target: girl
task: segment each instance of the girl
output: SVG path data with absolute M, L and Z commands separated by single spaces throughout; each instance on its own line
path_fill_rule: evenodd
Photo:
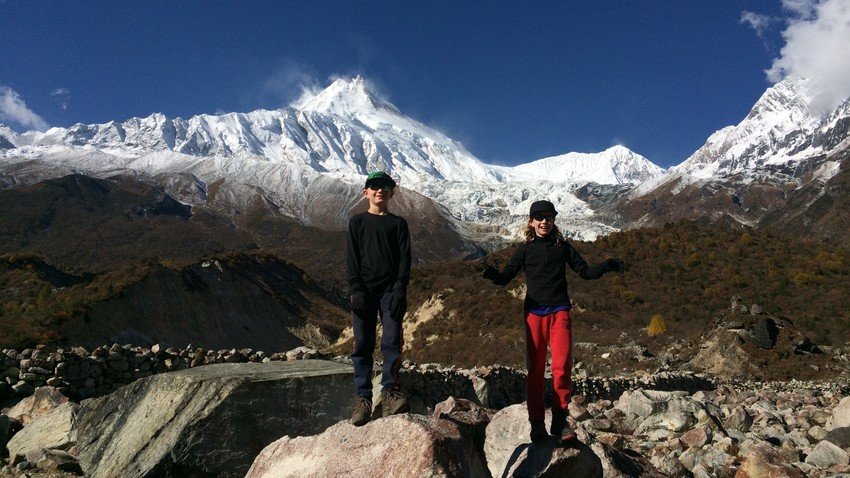
M 574 430 L 566 426 L 567 408 L 572 390 L 570 373 L 571 361 L 571 324 L 569 311 L 571 307 L 564 266 L 568 264 L 584 280 L 596 279 L 608 272 L 623 272 L 625 263 L 619 259 L 609 259 L 591 268 L 573 247 L 566 241 L 554 222 L 557 213 L 553 204 L 545 199 L 531 204 L 524 240 L 501 273 L 491 265 L 485 269 L 483 275 L 497 285 L 507 285 L 521 270 L 525 271 L 527 286 L 524 309 L 527 350 L 527 404 L 532 442 L 547 438 L 544 420 L 544 397 L 547 344 L 551 347 L 554 396 L 552 410 L 551 434 L 566 441 L 575 438 Z

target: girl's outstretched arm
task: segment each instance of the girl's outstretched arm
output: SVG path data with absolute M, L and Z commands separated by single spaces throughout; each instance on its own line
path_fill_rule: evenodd
M 589 266 L 585 260 L 581 256 L 569 243 L 565 243 L 566 251 L 566 260 L 569 266 L 581 277 L 586 280 L 598 279 L 607 272 L 623 272 L 625 269 L 625 263 L 620 259 L 608 259 L 595 266 Z
M 511 258 L 507 266 L 500 272 L 495 267 L 489 266 L 486 267 L 482 276 L 497 285 L 507 285 L 518 273 L 522 269 L 526 247 L 523 243 L 518 248 Z

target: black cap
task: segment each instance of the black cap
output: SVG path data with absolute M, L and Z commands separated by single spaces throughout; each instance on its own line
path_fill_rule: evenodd
M 530 207 L 529 216 L 545 212 L 551 213 L 555 217 L 557 214 L 554 205 L 550 202 L 546 200 L 540 200 L 532 203 Z
M 382 171 L 377 171 L 369 174 L 366 181 L 364 188 L 367 188 L 373 185 L 378 186 L 386 186 L 391 189 L 395 189 L 396 183 L 386 172 Z

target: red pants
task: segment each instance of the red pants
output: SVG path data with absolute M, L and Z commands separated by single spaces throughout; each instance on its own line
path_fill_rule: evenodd
M 553 385 L 554 391 L 553 406 L 566 411 L 572 390 L 571 377 L 571 349 L 572 341 L 570 311 L 565 310 L 542 316 L 525 312 L 527 355 L 527 407 L 530 421 L 543 421 L 545 412 L 544 400 L 547 345 L 551 346 Z

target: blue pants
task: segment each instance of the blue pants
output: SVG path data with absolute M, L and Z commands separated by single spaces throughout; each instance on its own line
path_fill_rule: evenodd
M 351 356 L 354 368 L 354 379 L 357 396 L 372 398 L 372 385 L 371 380 L 373 365 L 373 352 L 375 347 L 377 319 L 380 313 L 382 328 L 381 351 L 383 357 L 382 376 L 381 383 L 383 388 L 391 388 L 399 385 L 399 371 L 401 367 L 402 357 L 401 351 L 403 342 L 401 317 L 392 317 L 390 311 L 392 292 L 387 292 L 380 296 L 367 294 L 364 314 L 362 318 L 352 311 L 352 316 L 354 336 L 354 350 Z

